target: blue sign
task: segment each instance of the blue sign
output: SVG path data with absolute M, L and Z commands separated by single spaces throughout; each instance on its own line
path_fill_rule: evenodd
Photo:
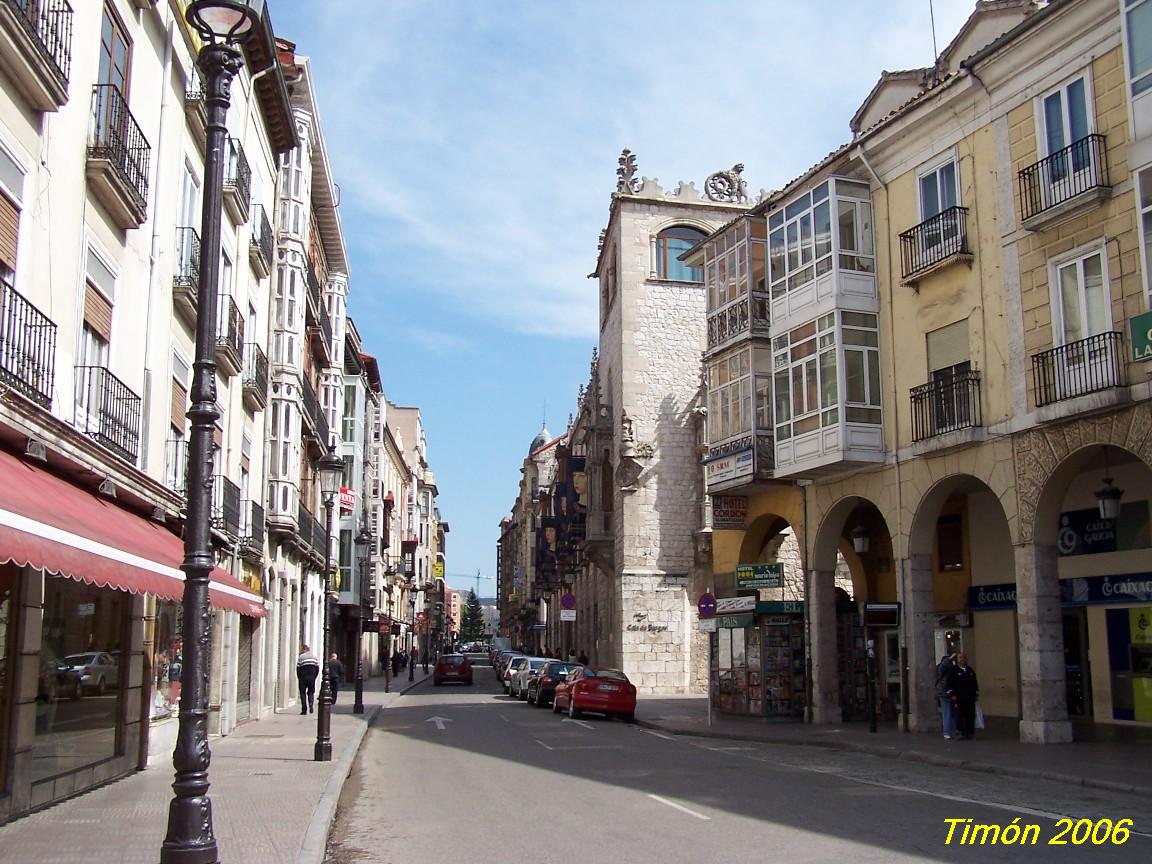
M 1148 501 L 1142 500 L 1123 504 L 1118 518 L 1113 520 L 1100 518 L 1098 507 L 1064 512 L 1060 516 L 1060 526 L 1057 538 L 1057 551 L 1060 556 L 1070 556 L 1146 548 L 1150 545 Z
M 1097 577 L 1083 577 L 1060 580 L 1061 606 L 1068 606 L 1152 602 L 1152 573 L 1133 574 Z M 968 608 L 973 611 L 983 611 L 1015 608 L 1017 600 L 1017 588 L 1014 582 L 989 585 L 971 586 L 968 591 Z
M 715 616 L 717 607 L 716 598 L 712 593 L 704 592 L 698 599 L 698 609 L 699 617 L 703 619 L 711 618 Z

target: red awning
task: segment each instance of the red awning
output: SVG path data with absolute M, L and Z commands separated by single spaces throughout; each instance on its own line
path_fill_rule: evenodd
M 184 558 L 182 541 L 163 527 L 117 506 L 111 501 L 76 486 L 5 451 L 0 451 L 0 562 L 26 565 L 90 584 L 138 593 L 146 593 L 176 601 L 182 599 L 185 575 L 179 568 Z M 219 566 L 211 572 L 210 605 L 254 617 L 266 615 L 262 599 Z

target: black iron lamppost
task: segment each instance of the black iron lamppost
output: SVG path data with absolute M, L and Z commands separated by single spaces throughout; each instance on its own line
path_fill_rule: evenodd
M 414 627 L 415 629 L 415 609 L 416 603 L 415 586 L 414 582 L 410 581 L 407 586 L 409 593 L 408 599 L 410 610 L 408 634 L 409 651 L 408 666 L 408 678 L 409 682 L 414 682 L 415 659 L 411 655 L 411 649 L 415 642 Z
M 167 831 L 160 854 L 161 864 L 216 864 L 219 851 L 214 837 L 208 776 L 210 753 L 208 742 L 208 670 L 211 647 L 210 574 L 215 564 L 210 535 L 213 429 L 217 418 L 214 349 L 216 337 L 226 119 L 231 82 L 244 63 L 238 44 L 247 39 L 263 14 L 264 0 L 192 0 L 186 11 L 186 19 L 204 41 L 197 61 L 205 83 L 207 126 L 201 233 L 201 265 L 199 273 L 194 372 L 188 416 L 191 422 L 188 453 L 187 518 L 182 568 L 186 575 L 183 599 L 183 670 L 177 743 L 173 753 L 174 795 L 169 806 Z
M 359 599 L 360 617 L 359 626 L 360 632 L 357 639 L 357 651 L 355 681 L 355 693 L 353 709 L 354 714 L 364 714 L 363 691 L 363 625 L 366 593 L 365 586 L 368 574 L 368 563 L 367 551 L 373 539 L 372 535 L 366 528 L 362 528 L 356 537 L 354 543 L 360 552 L 359 569 Z
M 329 659 L 330 648 L 331 594 L 331 577 L 333 566 L 331 550 L 333 511 L 343 469 L 343 462 L 335 451 L 335 444 L 331 442 L 328 452 L 320 459 L 317 467 L 326 514 L 323 586 L 323 653 L 321 665 L 322 681 L 317 718 L 317 734 L 314 749 L 314 761 L 332 761 L 332 745 L 330 731 L 332 688 Z

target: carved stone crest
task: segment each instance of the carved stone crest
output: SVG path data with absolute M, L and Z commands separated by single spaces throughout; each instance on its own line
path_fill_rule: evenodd
M 640 190 L 640 181 L 636 179 L 637 169 L 637 158 L 629 149 L 624 148 L 618 160 L 618 167 L 617 172 L 618 180 L 616 192 L 620 193 L 637 194 Z
M 708 177 L 705 186 L 706 195 L 711 201 L 730 203 L 745 203 L 749 201 L 747 193 L 747 185 L 741 176 L 744 169 L 743 163 L 737 163 L 731 169 L 714 173 Z

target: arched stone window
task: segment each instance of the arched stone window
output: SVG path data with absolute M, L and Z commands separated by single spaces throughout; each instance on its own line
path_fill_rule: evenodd
M 690 227 L 681 225 L 667 228 L 659 232 L 656 238 L 655 251 L 656 256 L 655 269 L 657 278 L 680 281 L 695 282 L 703 282 L 703 269 L 690 267 L 678 260 L 678 257 L 704 239 L 706 235 L 703 231 Z

